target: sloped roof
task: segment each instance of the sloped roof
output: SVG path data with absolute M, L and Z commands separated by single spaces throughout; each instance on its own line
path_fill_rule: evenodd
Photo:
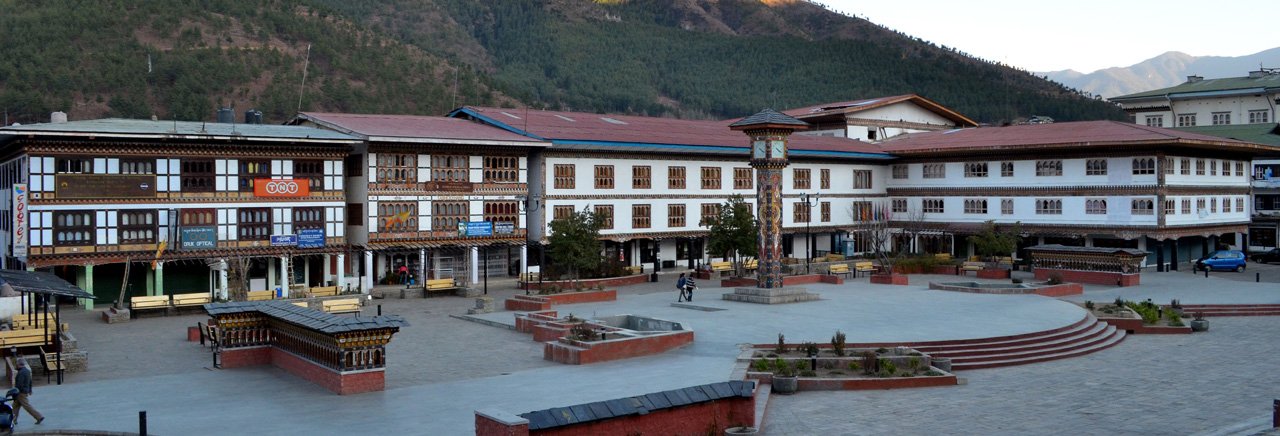
M 795 126 L 803 128 L 807 128 L 808 124 L 792 117 L 778 112 L 770 108 L 766 108 L 759 112 L 730 124 L 730 128 L 743 127 L 757 125 L 774 125 Z
M 1280 146 L 1280 125 L 1272 123 L 1262 123 L 1260 124 L 1238 124 L 1209 126 L 1179 127 L 1174 129 L 1188 132 L 1236 140 L 1276 146 Z
M 901 155 L 926 154 L 943 152 L 953 154 L 964 151 L 1055 149 L 1126 145 L 1170 145 L 1205 146 L 1220 150 L 1230 150 L 1257 153 L 1270 153 L 1280 150 L 1269 146 L 1207 135 L 1163 128 L 1152 127 L 1117 121 L 1085 121 L 981 128 L 957 129 L 944 131 L 916 133 L 891 138 L 879 144 L 885 152 Z
M 901 95 L 848 101 L 827 103 L 786 110 L 782 113 L 803 120 L 826 117 L 837 114 L 841 115 L 859 112 L 904 102 L 910 102 L 953 121 L 961 127 L 974 127 L 978 125 L 976 122 L 938 103 L 915 94 Z
M 667 118 L 554 111 L 467 106 L 456 110 L 450 115 L 457 117 L 472 117 L 508 131 L 551 141 L 554 149 L 637 150 L 652 151 L 659 150 L 681 153 L 732 154 L 745 156 L 749 154 L 749 141 L 745 135 L 730 128 L 731 121 L 684 120 Z M 792 135 L 789 148 L 793 156 L 807 155 L 878 159 L 890 159 L 876 145 L 846 138 L 799 135 Z
M 1238 93 L 1268 92 L 1280 89 L 1280 74 L 1263 74 L 1258 77 L 1237 77 L 1199 80 L 1195 82 L 1185 82 L 1175 86 L 1109 98 L 1114 101 L 1136 100 L 1150 98 L 1163 98 L 1167 96 L 1171 98 L 1223 95 Z
M 518 415 L 528 420 L 530 430 L 541 430 L 632 415 L 644 415 L 650 412 L 736 397 L 749 398 L 754 395 L 755 381 L 736 380 L 696 386 L 623 398 L 548 409 L 525 413 Z
M 494 127 L 460 118 L 432 116 L 301 112 L 293 122 L 309 121 L 326 128 L 374 141 L 397 142 L 452 143 L 526 146 L 549 146 L 549 143 Z
M 339 132 L 303 126 L 248 124 L 108 118 L 104 119 L 71 121 L 64 123 L 49 123 L 0 127 L 0 134 L 50 136 L 69 136 L 107 138 L 220 140 L 274 141 L 295 142 L 337 142 L 350 143 L 359 142 L 357 138 Z
M 0 271 L 0 284 L 6 284 L 19 292 L 93 299 L 93 295 L 75 286 L 54 274 L 46 272 L 4 269 Z
M 268 316 L 328 334 L 389 328 L 409 327 L 409 323 L 397 315 L 367 316 L 354 316 L 336 315 L 313 309 L 296 306 L 286 301 L 256 301 L 254 302 L 230 302 L 205 304 L 203 308 L 211 316 L 229 313 L 238 313 L 256 311 Z

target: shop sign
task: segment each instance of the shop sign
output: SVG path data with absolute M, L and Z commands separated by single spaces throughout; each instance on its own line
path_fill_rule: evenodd
M 193 226 L 180 228 L 180 249 L 212 249 L 217 247 L 217 242 L 216 227 L 212 226 Z
M 307 179 L 254 179 L 254 195 L 258 197 L 306 197 L 310 195 L 310 181 Z
M 55 179 L 55 194 L 57 198 L 76 199 L 123 198 L 155 198 L 155 194 L 156 176 L 152 175 L 94 174 L 56 174 Z
M 283 235 L 270 235 L 270 246 L 298 246 L 298 235 L 294 234 L 285 234 Z
M 459 236 L 466 237 L 493 236 L 493 226 L 491 222 L 485 221 L 480 222 L 459 222 L 458 224 Z
M 298 248 L 322 248 L 325 244 L 325 234 L 324 229 L 302 229 L 298 231 L 297 240 L 297 244 Z

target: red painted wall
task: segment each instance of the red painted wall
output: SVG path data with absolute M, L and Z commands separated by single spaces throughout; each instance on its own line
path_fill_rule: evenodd
M 662 353 L 691 343 L 694 339 L 694 331 L 682 331 L 662 335 L 634 337 L 623 339 L 581 343 L 572 345 L 559 342 L 547 342 L 544 346 L 544 359 L 567 364 L 587 364 Z
M 1084 283 L 1105 285 L 1134 286 L 1140 284 L 1140 274 L 1125 274 L 1117 272 L 1065 270 L 1046 268 L 1036 268 L 1035 273 L 1035 277 L 1039 280 L 1047 280 L 1052 275 L 1057 274 L 1061 276 L 1063 281 L 1070 282 Z
M 562 288 L 575 286 L 579 284 L 586 287 L 593 287 L 598 284 L 604 287 L 613 287 L 638 284 L 648 282 L 650 274 L 640 274 L 628 276 L 598 279 L 585 279 L 577 281 L 545 281 L 540 284 L 537 282 L 531 282 L 524 285 L 521 289 L 539 289 L 543 286 L 550 286 L 554 285 Z
M 342 374 L 329 368 L 314 363 L 270 346 L 225 349 L 220 352 L 220 362 L 223 368 L 232 368 L 271 364 L 338 394 L 344 395 L 383 390 L 385 386 L 384 370 L 374 370 Z
M 643 415 L 634 415 L 542 430 L 528 431 L 526 425 L 509 427 L 480 415 L 476 415 L 476 436 L 571 435 L 596 436 L 601 435 L 686 435 L 723 434 L 724 429 L 737 426 L 755 426 L 755 398 L 734 397 L 690 405 L 659 410 Z
M 271 364 L 270 346 L 259 346 L 257 347 L 251 347 L 228 349 L 223 349 L 219 355 L 220 363 L 223 368 L 233 368 L 249 366 Z

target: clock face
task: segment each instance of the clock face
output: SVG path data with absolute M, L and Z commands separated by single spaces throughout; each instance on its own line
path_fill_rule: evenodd
M 767 157 L 767 145 L 765 141 L 761 140 L 758 140 L 753 142 L 753 153 L 752 157 L 756 159 L 763 159 Z
M 771 158 L 776 159 L 786 159 L 786 151 L 785 142 L 781 140 L 772 140 L 771 143 L 772 152 L 771 154 Z

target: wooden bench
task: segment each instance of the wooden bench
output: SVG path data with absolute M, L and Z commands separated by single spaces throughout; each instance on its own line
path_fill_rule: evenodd
M 969 271 L 974 271 L 974 272 L 982 270 L 985 266 L 985 262 L 967 261 L 962 264 L 960 268 L 961 275 L 963 275 Z
M 950 262 L 954 259 L 950 253 L 934 253 L 935 260 L 943 262 Z
M 312 297 L 318 297 L 337 296 L 339 291 L 339 286 L 328 286 L 326 287 L 313 287 L 308 290 Z
M 134 296 L 130 298 L 130 309 L 134 311 L 146 309 L 167 309 L 170 305 L 170 297 L 166 295 L 160 295 L 156 296 Z
M 521 282 L 528 283 L 535 282 L 539 281 L 540 273 L 534 272 L 526 273 L 521 274 L 520 279 Z
M 43 330 L 28 329 L 30 330 L 20 330 L 0 331 L 0 347 L 21 347 L 42 346 L 52 344 L 54 333 L 52 332 L 46 335 Z
M 174 308 L 200 306 L 213 302 L 208 292 L 198 293 L 176 294 L 172 295 L 172 304 Z
M 60 359 L 60 353 L 46 353 L 42 345 L 39 349 L 40 358 L 43 364 L 45 374 L 48 382 L 50 379 L 51 374 L 64 372 L 66 366 L 66 362 Z
M 724 272 L 729 272 L 733 270 L 732 262 L 726 261 L 722 262 L 712 262 L 709 264 L 711 272 L 720 274 L 722 276 Z
M 276 294 L 274 291 L 268 290 L 261 290 L 257 291 L 247 291 L 247 301 L 266 301 L 273 300 Z
M 742 263 L 742 266 L 745 271 L 753 271 L 758 270 L 758 259 L 748 259 Z
M 310 308 L 309 303 L 304 301 L 300 301 L 298 302 L 292 302 L 293 305 L 304 308 Z
M 624 267 L 628 274 L 629 275 L 634 275 L 643 274 L 643 269 L 644 269 L 643 265 L 639 265 L 635 266 L 630 266 Z
M 834 264 L 829 267 L 828 273 L 832 275 L 844 275 L 846 278 L 850 273 L 849 264 L 839 263 L 838 264 Z
M 361 310 L 360 300 L 357 298 L 348 298 L 346 299 L 324 300 L 322 304 L 323 311 L 329 313 L 359 313 Z
M 1004 256 L 1006 257 L 1001 257 L 997 259 L 997 263 L 999 267 L 1005 268 L 1012 269 L 1013 265 L 1013 258 L 1008 256 Z
M 854 266 L 855 278 L 857 273 L 872 273 L 878 270 L 878 269 L 872 261 L 859 261 L 854 263 L 853 268 Z
M 459 289 L 453 278 L 444 278 L 442 279 L 433 279 L 425 281 L 424 292 L 428 294 L 439 292 L 451 292 Z
M 42 321 L 31 322 L 15 319 L 12 323 L 13 330 L 43 330 L 46 324 Z M 64 332 L 69 331 L 69 323 L 61 323 L 61 330 Z M 58 328 L 52 325 L 51 325 L 50 330 Z
M 823 259 L 824 261 L 829 262 L 837 262 L 845 260 L 845 256 L 841 254 L 829 253 Z

